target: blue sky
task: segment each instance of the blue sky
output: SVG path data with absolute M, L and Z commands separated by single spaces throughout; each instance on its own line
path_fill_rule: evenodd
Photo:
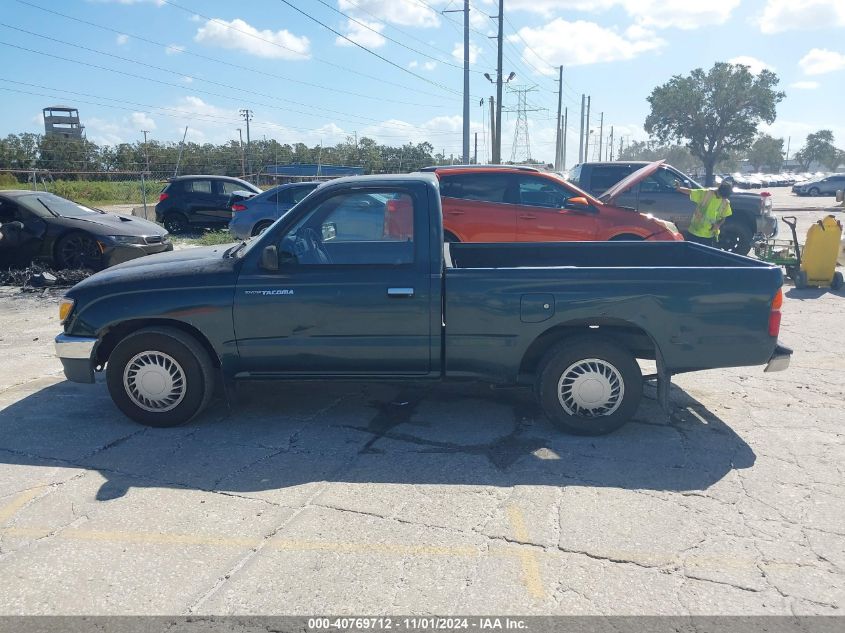
M 252 138 L 274 138 L 284 143 L 331 144 L 356 133 L 390 144 L 430 140 L 440 152 L 461 153 L 462 13 L 441 14 L 441 10 L 462 8 L 461 0 L 94 0 L 4 0 L 0 28 L 3 103 L 0 134 L 42 130 L 40 108 L 58 103 L 78 107 L 89 139 L 101 144 L 140 140 L 142 128 L 160 141 L 178 141 L 187 124 L 189 140 L 219 143 L 238 138 L 239 108 L 253 110 Z M 536 88 L 528 95 L 531 156 L 552 161 L 558 65 L 564 64 L 564 104 L 569 110 L 567 165 L 576 161 L 580 94 L 592 95 L 591 119 L 597 135 L 600 112 L 604 112 L 605 134 L 612 124 L 617 138 L 642 139 L 649 92 L 673 75 L 733 59 L 775 70 L 787 95 L 769 132 L 791 140 L 791 152 L 799 149 L 807 133 L 823 128 L 833 129 L 840 147 L 845 147 L 845 124 L 841 115 L 845 88 L 845 0 L 505 0 L 505 74 L 516 72 L 512 86 Z M 495 0 L 472 0 L 471 130 L 479 132 L 479 159 L 489 154 L 486 98 L 496 90 L 482 75 L 495 69 L 494 15 L 497 11 Z M 505 114 L 503 156 L 510 159 L 515 115 Z M 349 43 L 309 16 L 377 53 L 383 60 Z M 506 94 L 505 107 L 514 107 L 516 95 Z

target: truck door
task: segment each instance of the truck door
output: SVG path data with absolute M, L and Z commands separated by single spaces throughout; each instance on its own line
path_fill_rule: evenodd
M 688 229 L 695 206 L 691 201 L 688 196 L 675 190 L 674 184 L 677 180 L 683 187 L 696 187 L 691 181 L 680 173 L 676 173 L 665 168 L 660 168 L 655 173 L 648 177 L 639 184 L 639 211 L 643 213 L 649 213 L 659 218 L 673 222 L 682 230 Z
M 308 212 L 293 224 L 282 225 L 272 233 L 267 232 L 246 255 L 237 285 L 234 306 L 234 321 L 242 371 L 261 374 L 424 375 L 430 371 L 431 309 L 438 309 L 439 285 L 432 290 L 429 260 L 428 202 L 425 189 L 413 190 L 384 187 L 357 187 L 351 190 L 329 191 L 311 201 Z M 260 253 L 267 245 L 276 245 L 279 252 L 279 271 L 271 272 L 259 267 Z M 389 214 L 402 213 L 397 224 Z

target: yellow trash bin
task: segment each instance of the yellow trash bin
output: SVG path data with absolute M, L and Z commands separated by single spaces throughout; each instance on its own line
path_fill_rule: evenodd
M 842 238 L 842 225 L 833 215 L 829 215 L 811 226 L 808 231 L 806 241 L 801 254 L 800 272 L 796 280 L 796 287 L 815 286 L 829 286 L 835 289 L 841 288 L 843 284 L 843 278 L 842 273 L 835 270 L 840 248 L 840 242 Z

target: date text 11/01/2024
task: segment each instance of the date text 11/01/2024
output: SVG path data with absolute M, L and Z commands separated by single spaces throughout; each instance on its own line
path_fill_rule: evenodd
M 526 621 L 519 619 L 492 617 L 462 618 L 436 617 L 417 617 L 401 618 L 379 617 L 355 617 L 353 618 L 312 618 L 308 620 L 307 626 L 308 630 L 389 630 L 393 629 L 402 630 L 468 630 L 472 629 L 485 630 L 523 630 L 527 628 Z

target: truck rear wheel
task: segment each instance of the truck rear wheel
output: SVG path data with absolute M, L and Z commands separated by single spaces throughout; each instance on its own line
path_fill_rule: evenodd
M 154 427 L 170 427 L 184 424 L 201 412 L 210 401 L 214 386 L 213 367 L 207 352 L 195 339 L 178 329 L 166 327 L 151 327 L 134 332 L 118 343 L 108 359 L 106 370 L 107 385 L 113 401 L 123 413 L 138 423 Z
M 578 339 L 560 343 L 549 352 L 541 365 L 537 380 L 537 391 L 540 404 L 548 418 L 561 430 L 578 435 L 603 435 L 616 430 L 625 424 L 635 413 L 642 395 L 642 375 L 635 358 L 629 351 L 612 342 L 602 339 Z

